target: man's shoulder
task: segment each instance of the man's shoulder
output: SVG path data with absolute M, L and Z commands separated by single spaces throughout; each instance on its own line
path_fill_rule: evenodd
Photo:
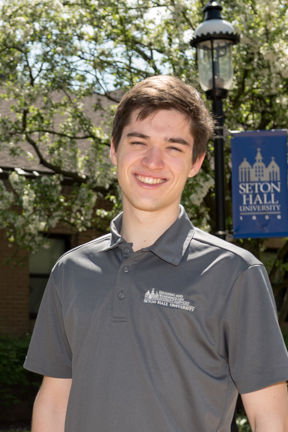
M 64 253 L 58 260 L 56 264 L 57 265 L 65 263 L 68 261 L 76 261 L 82 258 L 94 256 L 106 250 L 110 247 L 111 243 L 111 234 L 109 233 L 77 246 Z
M 263 265 L 251 252 L 232 243 L 222 239 L 214 235 L 208 233 L 198 228 L 195 228 L 192 245 L 197 242 L 198 247 L 204 250 L 206 249 L 213 250 L 220 255 L 225 256 L 244 262 L 247 266 L 259 265 Z

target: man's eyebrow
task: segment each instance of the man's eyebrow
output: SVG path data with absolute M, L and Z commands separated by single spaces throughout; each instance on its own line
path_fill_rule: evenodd
M 169 138 L 164 139 L 168 142 L 173 143 L 177 143 L 182 144 L 186 146 L 190 146 L 192 144 L 190 143 L 184 139 L 179 137 L 172 137 L 170 138 Z
M 127 133 L 127 137 L 136 137 L 145 139 L 149 139 L 150 137 L 142 133 L 138 132 L 134 131 L 136 132 L 133 132 Z

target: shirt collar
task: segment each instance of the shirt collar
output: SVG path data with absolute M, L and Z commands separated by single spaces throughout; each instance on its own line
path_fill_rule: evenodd
M 144 249 L 149 250 L 160 258 L 174 265 L 179 265 L 182 258 L 194 235 L 194 228 L 183 206 L 180 205 L 179 215 L 176 221 L 157 239 L 155 243 Z M 111 231 L 111 240 L 110 244 L 106 250 L 114 248 L 126 241 L 121 236 L 121 231 L 123 212 L 122 212 L 112 220 L 110 227 Z

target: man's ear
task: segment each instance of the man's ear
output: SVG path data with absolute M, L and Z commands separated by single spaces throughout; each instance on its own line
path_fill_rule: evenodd
M 113 164 L 113 165 L 117 166 L 117 157 L 115 148 L 113 138 L 111 139 L 110 148 L 110 158 Z
M 204 160 L 206 154 L 204 153 L 198 157 L 195 162 L 192 163 L 192 166 L 190 172 L 188 176 L 190 178 L 194 177 L 199 171 L 201 167 Z

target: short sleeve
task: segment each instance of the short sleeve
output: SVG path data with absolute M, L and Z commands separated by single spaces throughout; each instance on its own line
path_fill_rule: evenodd
M 72 363 L 72 356 L 70 346 L 66 334 L 63 320 L 61 303 L 54 278 L 53 271 L 48 281 L 39 310 L 35 325 L 24 366 L 28 370 L 47 376 L 59 378 L 71 378 L 72 374 L 71 361 Z
M 278 322 L 274 298 L 268 276 L 263 265 L 252 265 L 242 272 L 233 285 L 223 321 L 228 359 L 231 375 L 240 393 L 251 392 L 288 379 L 288 358 L 287 351 Z

